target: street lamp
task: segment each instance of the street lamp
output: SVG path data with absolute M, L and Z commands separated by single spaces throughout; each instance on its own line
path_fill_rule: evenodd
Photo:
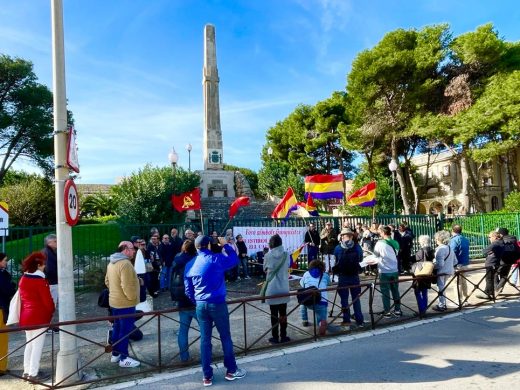
M 189 172 L 191 172 L 191 156 L 192 146 L 191 144 L 187 144 L 186 147 L 187 152 L 188 150 L 189 159 L 188 164 L 189 162 Z
M 393 176 L 393 213 L 395 218 L 396 212 L 396 202 L 395 183 L 395 179 L 396 171 L 398 167 L 398 165 L 395 159 L 393 157 L 388 166 L 389 170 L 392 172 Z
M 173 176 L 173 195 L 175 195 L 175 181 L 176 171 L 176 167 L 178 160 L 178 155 L 175 150 L 173 146 L 169 154 L 168 155 L 168 159 L 172 166 Z

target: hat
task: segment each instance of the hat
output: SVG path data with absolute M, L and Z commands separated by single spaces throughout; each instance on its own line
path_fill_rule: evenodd
M 198 248 L 207 248 L 211 241 L 210 237 L 202 235 L 200 236 L 198 236 L 195 240 L 195 247 Z
M 503 236 L 504 236 L 509 234 L 509 232 L 507 228 L 498 228 L 497 227 L 496 232 Z
M 343 235 L 349 234 L 352 234 L 353 233 L 351 229 L 349 228 L 343 228 L 340 233 L 341 237 Z
M 133 237 L 132 235 L 130 241 L 133 243 L 138 242 L 136 241 L 140 240 L 140 237 L 135 235 Z

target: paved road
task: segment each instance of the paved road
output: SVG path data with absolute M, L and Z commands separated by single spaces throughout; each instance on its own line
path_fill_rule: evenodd
M 249 372 L 244 379 L 230 383 L 223 380 L 224 368 L 216 368 L 213 389 L 291 389 L 343 389 L 351 385 L 358 389 L 436 389 L 495 389 L 518 388 L 520 381 L 520 301 L 500 302 L 493 306 L 435 318 L 418 323 L 412 323 L 361 334 L 355 340 L 351 335 L 308 345 L 303 345 L 258 356 L 245 357 L 238 364 Z M 110 389 L 129 387 L 140 389 L 198 389 L 202 387 L 200 369 L 196 368 L 180 373 L 159 375 L 138 384 L 120 384 Z

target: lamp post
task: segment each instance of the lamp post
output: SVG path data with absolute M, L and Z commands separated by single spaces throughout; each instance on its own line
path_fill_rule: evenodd
M 396 171 L 398 167 L 398 165 L 395 159 L 393 157 L 388 166 L 389 169 L 392 173 L 393 183 L 393 213 L 395 218 L 396 212 L 396 202 L 395 183 L 395 179 Z
M 191 172 L 191 156 L 192 146 L 191 144 L 187 144 L 186 147 L 186 151 L 187 149 L 189 157 L 188 164 L 189 172 Z
M 178 160 L 178 155 L 175 150 L 173 146 L 169 154 L 168 155 L 168 159 L 172 166 L 173 176 L 173 184 L 172 188 L 173 192 L 173 195 L 175 195 L 175 181 L 176 171 L 176 167 Z

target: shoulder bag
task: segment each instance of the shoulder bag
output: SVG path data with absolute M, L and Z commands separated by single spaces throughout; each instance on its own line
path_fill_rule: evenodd
M 18 289 L 10 301 L 9 310 L 9 314 L 6 323 L 6 325 L 11 325 L 19 323 L 20 317 L 21 303 L 20 294 L 19 296 L 19 291 Z

